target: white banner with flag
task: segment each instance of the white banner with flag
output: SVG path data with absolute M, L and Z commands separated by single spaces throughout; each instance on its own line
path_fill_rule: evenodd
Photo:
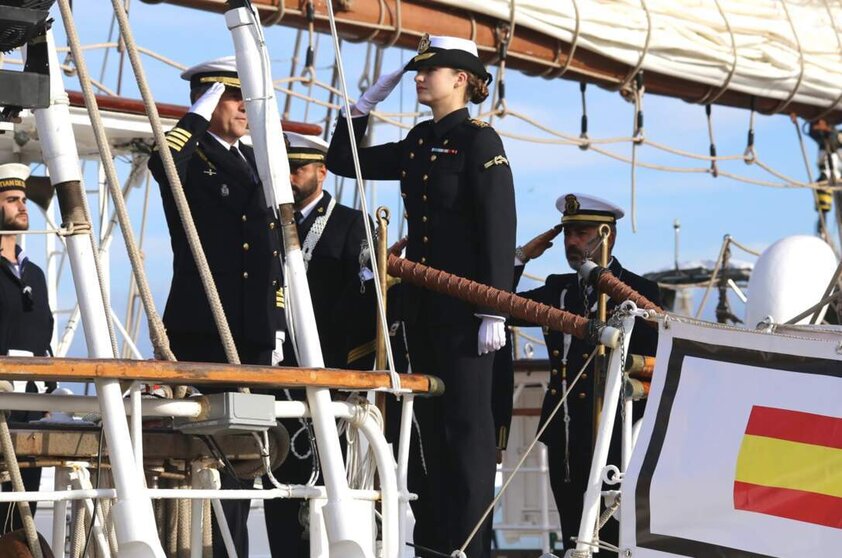
M 740 558 L 763 557 L 817 557 L 842 556 L 842 342 L 842 335 L 811 338 L 671 321 L 668 327 L 661 326 L 655 373 L 638 442 L 622 486 L 621 525 L 621 549 L 627 549 L 634 558 L 677 556 Z

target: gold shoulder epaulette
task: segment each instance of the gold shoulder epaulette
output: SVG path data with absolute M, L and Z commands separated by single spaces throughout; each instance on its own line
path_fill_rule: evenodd
M 183 148 L 187 141 L 189 141 L 192 135 L 191 133 L 179 127 L 176 127 L 165 134 L 167 143 L 172 150 L 178 152 Z
M 482 128 L 491 126 L 490 125 L 490 124 L 482 120 L 476 119 L 470 119 L 469 122 L 472 125 L 478 128 Z

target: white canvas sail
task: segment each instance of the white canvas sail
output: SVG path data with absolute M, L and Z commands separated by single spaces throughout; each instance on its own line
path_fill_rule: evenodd
M 699 82 L 716 87 L 724 87 L 752 95 L 806 103 L 830 108 L 837 104 L 842 93 L 842 41 L 839 34 L 842 24 L 842 5 L 822 0 L 569 0 L 557 2 L 542 0 L 434 0 L 438 3 L 510 21 L 514 5 L 516 26 L 531 29 L 582 49 L 600 54 L 635 68 Z

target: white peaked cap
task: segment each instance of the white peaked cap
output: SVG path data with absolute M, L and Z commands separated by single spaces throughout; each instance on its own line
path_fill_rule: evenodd
M 30 175 L 30 166 L 18 163 L 7 163 L 5 164 L 0 164 L 0 180 L 12 179 L 16 179 L 25 181 Z
M 596 223 L 613 223 L 624 216 L 624 210 L 616 204 L 601 198 L 591 195 L 579 193 L 569 193 L 557 198 L 556 207 L 563 215 L 562 224 L 579 222 Z
M 478 52 L 476 44 L 471 40 L 448 36 L 430 36 L 429 39 L 430 43 L 430 47 L 451 50 L 461 50 L 478 57 Z
M 329 145 L 324 139 L 318 136 L 301 134 L 293 132 L 285 132 L 285 135 L 289 141 L 289 148 L 294 150 L 299 149 L 312 149 L 324 152 L 327 152 Z
M 208 82 L 219 81 L 228 84 L 225 80 L 219 79 L 223 77 L 230 78 L 235 78 L 237 81 L 236 86 L 239 87 L 239 80 L 236 78 L 237 74 L 236 60 L 235 56 L 226 56 L 195 65 L 183 71 L 180 77 L 185 80 L 191 81 L 191 86 L 197 85 L 195 78 L 208 77 L 202 82 Z

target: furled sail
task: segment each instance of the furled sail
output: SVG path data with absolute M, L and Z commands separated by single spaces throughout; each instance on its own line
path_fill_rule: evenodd
M 718 88 L 728 88 L 754 96 L 779 99 L 782 105 L 792 101 L 830 108 L 836 106 L 842 93 L 842 40 L 838 31 L 842 26 L 842 6 L 823 0 L 571 0 L 556 2 L 541 0 L 434 0 L 439 4 L 468 10 L 504 20 L 511 20 L 513 5 L 515 26 L 531 29 L 583 49 L 601 54 L 631 67 L 695 81 Z
M 338 33 L 345 39 L 414 49 L 423 32 L 472 38 L 478 45 L 482 59 L 496 64 L 505 52 L 508 68 L 549 78 L 562 77 L 616 89 L 630 85 L 638 70 L 644 70 L 646 91 L 699 103 L 713 103 L 757 109 L 767 113 L 793 113 L 810 120 L 823 117 L 834 123 L 842 120 L 842 5 L 826 0 L 502 0 L 336 0 Z M 276 24 L 328 32 L 325 3 L 305 0 L 252 0 L 266 25 Z M 143 0 L 150 3 L 165 2 L 210 11 L 224 12 L 225 0 Z

